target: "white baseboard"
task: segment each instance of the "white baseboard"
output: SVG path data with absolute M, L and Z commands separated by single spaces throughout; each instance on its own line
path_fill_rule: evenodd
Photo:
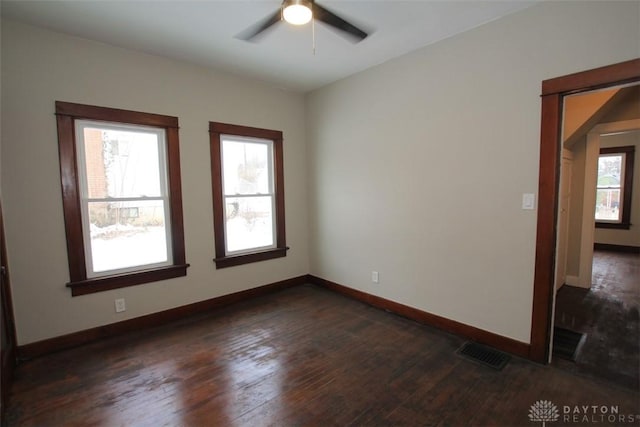
M 577 276 L 571 276 L 567 275 L 565 279 L 566 284 L 571 286 L 578 287 L 586 289 L 590 289 L 591 285 L 589 283 L 588 285 L 580 283 L 580 278 Z
M 577 276 L 571 276 L 567 275 L 565 279 L 565 283 L 568 285 L 573 286 L 580 286 L 579 283 L 579 277 Z

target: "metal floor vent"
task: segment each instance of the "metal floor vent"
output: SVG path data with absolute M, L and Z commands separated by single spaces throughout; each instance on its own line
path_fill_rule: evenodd
M 466 342 L 463 346 L 458 349 L 456 353 L 470 360 L 492 368 L 501 371 L 510 359 L 510 356 L 494 349 L 484 346 L 474 342 Z
M 553 346 L 553 355 L 565 359 L 575 361 L 581 347 L 586 339 L 586 335 L 578 332 L 559 327 L 554 327 Z

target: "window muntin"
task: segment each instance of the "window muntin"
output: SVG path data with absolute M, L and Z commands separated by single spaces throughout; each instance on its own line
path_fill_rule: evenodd
M 287 251 L 284 212 L 284 176 L 283 165 L 282 132 L 279 131 L 213 122 L 209 122 L 212 174 L 212 183 L 214 223 L 215 258 L 216 268 L 222 268 L 286 256 Z
M 78 163 L 81 210 L 87 274 L 88 278 L 117 274 L 172 264 L 171 243 L 171 230 L 166 170 L 166 154 L 165 131 L 157 128 L 82 120 L 76 120 L 76 144 Z
M 598 168 L 595 221 L 605 222 L 620 223 L 622 220 L 623 193 L 625 153 L 601 154 L 598 161 Z

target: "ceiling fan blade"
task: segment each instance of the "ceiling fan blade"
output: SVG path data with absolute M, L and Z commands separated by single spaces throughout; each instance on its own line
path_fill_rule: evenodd
M 367 33 L 348 22 L 314 2 L 312 3 L 313 11 L 313 16 L 314 18 L 342 31 L 352 37 L 358 42 L 369 36 Z
M 247 41 L 251 41 L 263 32 L 271 27 L 275 24 L 281 21 L 281 10 L 278 10 L 273 14 L 246 29 L 234 37 L 239 39 Z

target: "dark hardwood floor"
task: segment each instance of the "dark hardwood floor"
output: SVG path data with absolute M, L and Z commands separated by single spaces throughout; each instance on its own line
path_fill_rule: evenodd
M 451 426 L 491 425 L 502 426 L 541 426 L 528 418 L 530 406 L 542 399 L 557 405 L 561 418 L 552 425 L 581 425 L 565 418 L 563 406 L 588 405 L 618 409 L 625 425 L 640 424 L 639 392 L 616 385 L 515 358 L 500 372 L 458 357 L 453 353 L 464 342 L 459 338 L 366 305 L 312 285 L 302 285 L 156 329 L 128 334 L 28 361 L 17 368 L 10 395 L 9 426 L 257 426 L 346 425 Z M 601 422 L 600 426 L 622 424 L 617 417 L 615 423 Z
M 586 334 L 586 338 L 577 355 L 575 362 L 555 359 L 553 363 L 561 368 L 588 375 L 603 377 L 633 389 L 640 388 L 640 254 L 596 250 L 594 254 L 593 271 L 593 283 L 591 290 L 563 285 L 557 294 L 555 314 L 555 325 Z

